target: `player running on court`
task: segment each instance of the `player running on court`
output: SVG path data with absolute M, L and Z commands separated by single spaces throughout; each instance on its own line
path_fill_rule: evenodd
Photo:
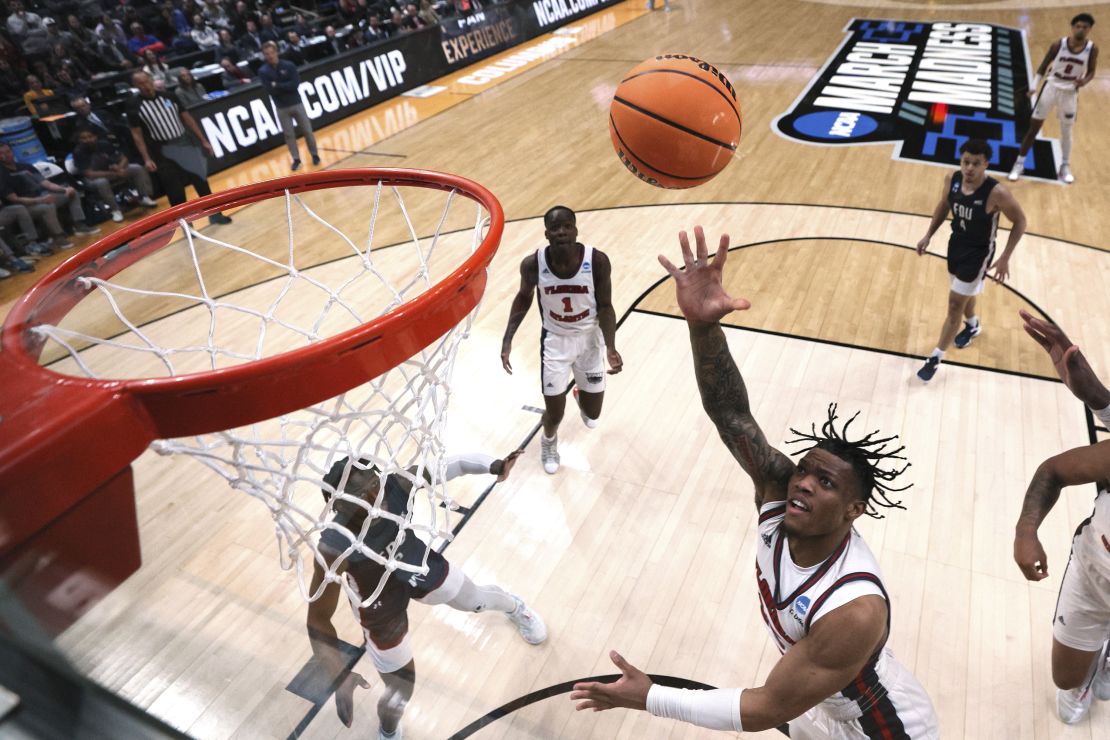
M 1071 36 L 1062 38 L 1051 45 L 1036 73 L 1030 92 L 1033 96 L 1044 75 L 1044 85 L 1035 101 L 1028 130 L 1023 138 L 1016 161 L 1007 179 L 1017 181 L 1024 172 L 1025 159 L 1052 108 L 1056 107 L 1061 131 L 1061 162 L 1058 173 L 1059 179 L 1068 185 L 1075 181 L 1070 166 L 1073 130 L 1077 114 L 1078 90 L 1094 79 L 1098 57 L 1098 47 L 1087 38 L 1094 24 L 1094 17 L 1087 13 L 1081 13 L 1071 20 Z
M 1080 525 L 1073 538 L 1070 558 L 1063 575 L 1053 622 L 1052 677 L 1057 689 L 1057 714 L 1065 724 L 1079 723 L 1088 713 L 1093 697 L 1110 701 L 1110 664 L 1107 654 L 1110 631 L 1110 440 L 1075 448 L 1050 458 L 1040 465 L 1027 490 L 1015 532 L 1014 557 L 1024 576 L 1032 582 L 1048 577 L 1047 557 L 1037 535 L 1038 527 L 1057 502 L 1063 487 L 1096 483 L 1098 490 L 1092 515 Z M 1021 311 L 1026 331 L 1048 352 L 1065 386 L 1105 424 L 1110 424 L 1110 392 L 1096 376 L 1077 346 L 1056 326 Z
M 983 328 L 976 312 L 977 296 L 983 291 L 988 269 L 992 269 L 997 280 L 1002 283 L 1009 277 L 1009 261 L 1026 228 L 1026 219 L 1021 206 L 1006 188 L 985 173 L 993 152 L 986 141 L 971 139 L 961 146 L 960 170 L 946 175 L 942 195 L 935 208 L 927 233 L 916 245 L 917 253 L 923 256 L 934 234 L 951 211 L 952 219 L 947 258 L 950 287 L 946 317 L 936 346 L 917 373 L 918 378 L 927 383 L 934 377 L 947 350 L 953 343 L 960 349 L 967 347 Z M 1004 253 L 995 261 L 995 242 L 1000 212 L 1013 223 Z
M 541 314 L 541 386 L 546 409 L 542 418 L 541 457 L 545 473 L 557 473 L 560 461 L 557 432 L 564 415 L 567 388 L 572 374 L 576 385 L 575 396 L 585 426 L 594 428 L 601 413 L 606 375 L 621 372 L 623 362 L 615 346 L 616 319 L 611 300 L 611 264 L 604 252 L 578 242 L 575 212 L 564 206 L 555 206 L 544 215 L 545 233 L 549 244 L 523 259 L 520 266 L 521 285 L 513 301 L 503 341 L 501 358 L 504 369 L 511 374 L 510 356 L 512 340 L 532 303 L 533 291 L 537 295 Z
M 420 565 L 427 550 L 427 575 L 401 570 L 393 570 L 376 602 L 356 609 L 365 635 L 365 647 L 386 687 L 377 705 L 380 740 L 400 740 L 400 719 L 415 687 L 415 664 L 408 634 L 407 606 L 411 599 L 429 605 L 445 604 L 454 609 L 469 612 L 495 611 L 506 615 L 529 644 L 540 644 L 547 638 L 544 622 L 517 597 L 494 585 L 479 586 L 411 533 L 400 545 L 395 558 L 410 565 Z M 332 581 L 319 598 L 308 605 L 307 627 L 313 652 L 329 677 L 342 678 L 336 690 L 336 710 L 341 721 L 350 728 L 353 719 L 355 686 L 370 687 L 360 674 L 349 671 L 331 620 L 339 601 L 341 587 Z M 369 506 L 374 506 L 383 481 L 379 470 L 364 459 L 353 465 L 345 458 L 335 462 L 324 480 L 323 494 L 327 501 L 338 490 L 362 500 L 360 504 L 342 497 L 333 503 L 333 525 L 339 525 L 356 534 L 363 532 Z M 466 474 L 491 474 L 506 480 L 519 454 L 519 450 L 500 460 L 476 453 L 448 458 L 447 480 Z M 384 565 L 355 551 L 333 570 L 348 580 L 358 594 L 372 594 L 385 573 Z M 403 475 L 384 476 L 385 493 L 380 504 L 389 512 L 401 515 L 407 510 L 416 468 Z M 364 544 L 383 555 L 398 535 L 398 524 L 383 516 L 372 522 L 362 537 Z M 349 537 L 331 525 L 322 531 L 318 551 L 329 567 L 352 546 Z M 327 577 L 323 564 L 315 561 L 310 593 L 316 593 Z
M 883 461 L 898 460 L 901 448 L 889 449 L 894 437 L 876 439 L 874 433 L 853 441 L 845 436 L 851 420 L 838 430 L 834 405 L 826 422 L 810 434 L 796 433 L 808 446 L 798 464 L 769 444 L 752 414 L 745 385 L 719 322 L 728 312 L 749 308 L 747 300 L 730 298 L 722 286 L 722 271 L 727 256 L 728 236 L 722 236 L 716 258 L 710 263 L 702 228 L 695 228 L 697 256 L 693 255 L 685 231 L 679 235 L 686 269 L 681 271 L 663 257 L 659 259 L 675 279 L 678 304 L 688 322 L 696 376 L 704 409 L 737 462 L 753 480 L 758 513 L 757 574 L 760 609 L 771 636 L 783 655 L 761 687 L 749 689 L 685 690 L 659 686 L 613 651 L 611 658 L 624 674 L 614 683 L 579 682 L 570 696 L 579 709 L 631 708 L 717 730 L 762 732 L 788 723 L 792 740 L 822 738 L 937 738 L 939 730 L 930 699 L 913 675 L 897 662 L 885 645 L 890 633 L 890 602 L 875 558 L 852 523 L 878 506 L 901 506 L 887 497 L 891 481 L 906 469 L 879 468 Z

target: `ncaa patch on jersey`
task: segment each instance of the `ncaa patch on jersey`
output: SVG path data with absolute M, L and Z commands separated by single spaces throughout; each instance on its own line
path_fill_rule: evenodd
M 1028 95 L 1031 73 L 1023 29 L 982 23 L 852 19 L 843 31 L 847 37 L 792 105 L 771 124 L 776 133 L 802 143 L 830 146 L 892 143 L 894 159 L 958 166 L 960 145 L 972 138 L 988 140 L 995 151 L 988 169 L 1006 173 L 1014 163 L 1032 111 Z M 1025 176 L 1056 181 L 1057 177 L 1058 141 L 1038 138 L 1025 163 Z
M 804 595 L 799 597 L 794 604 L 794 609 L 800 617 L 805 617 L 811 603 L 810 599 Z

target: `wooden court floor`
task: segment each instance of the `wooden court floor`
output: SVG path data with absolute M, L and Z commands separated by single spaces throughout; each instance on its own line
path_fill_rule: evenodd
M 499 347 L 521 257 L 544 242 L 538 216 L 557 202 L 579 210 L 580 238 L 611 255 L 624 373 L 611 378 L 600 428 L 588 431 L 569 413 L 561 433 L 562 470 L 545 476 L 534 438 L 511 480 L 493 489 L 445 554 L 478 582 L 494 581 L 522 595 L 546 618 L 551 639 L 539 648 L 526 646 L 502 618 L 414 606 L 411 613 L 419 683 L 404 723 L 406 738 L 448 738 L 504 704 L 564 682 L 612 671 L 605 654 L 612 648 L 652 672 L 725 687 L 758 683 L 778 658 L 760 620 L 753 578 L 751 486 L 720 444 L 699 405 L 684 327 L 654 255 L 676 253 L 676 231 L 702 223 L 711 235 L 727 229 L 734 245 L 726 275 L 730 290 L 753 300 L 752 311 L 728 317 L 728 337 L 769 440 L 782 442 L 791 427 L 820 420 L 830 400 L 857 411 L 869 426 L 902 434 L 912 463 L 906 510 L 859 526 L 882 563 L 893 609 L 892 648 L 933 696 L 945 738 L 1110 738 L 1110 706 L 1095 704 L 1088 722 L 1067 728 L 1055 718 L 1049 667 L 1051 616 L 1072 530 L 1090 512 L 1093 490 L 1068 490 L 1041 529 L 1052 577 L 1029 585 L 1012 562 L 1012 531 L 1027 480 L 1044 457 L 1090 440 L 1089 420 L 1015 321 L 1018 307 L 1047 315 L 1069 331 L 1104 378 L 1110 370 L 1106 188 L 1099 169 L 1109 97 L 1103 77 L 1083 91 L 1073 160 L 1078 182 L 1068 187 L 1029 181 L 1012 187 L 1030 220 L 1007 286 L 990 285 L 980 304 L 986 331 L 925 387 L 912 375 L 934 342 L 945 300 L 945 226 L 924 258 L 909 250 L 924 231 L 945 170 L 892 159 L 888 146 L 825 149 L 786 141 L 769 128 L 839 44 L 848 18 L 981 20 L 1027 28 L 1034 64 L 1079 8 L 1058 3 L 871 3 L 674 0 L 674 12 L 646 14 L 632 1 L 617 8 L 620 20 L 567 52 L 382 137 L 362 119 L 365 145 L 348 131 L 349 154 L 335 153 L 328 167 L 410 166 L 459 172 L 492 187 L 511 221 L 493 267 L 481 313 L 458 359 L 447 447 L 502 454 L 531 437 L 537 422 L 537 318 L 530 315 L 516 336 L 512 377 L 500 370 Z M 374 687 L 357 695 L 355 726 L 342 728 L 330 700 L 317 707 L 286 689 L 310 654 L 294 579 L 278 569 L 271 524 L 261 507 L 191 461 L 162 458 L 148 452 L 135 463 L 144 568 L 58 640 L 61 650 L 94 679 L 193 736 L 214 737 L 373 737 L 379 684 L 367 659 L 357 666 Z M 683 192 L 654 190 L 622 171 L 604 129 L 608 101 L 621 74 L 643 58 L 662 50 L 691 52 L 716 63 L 732 78 L 745 107 L 745 132 L 737 160 L 707 186 Z M 472 732 L 473 738 L 710 737 L 714 734 L 629 713 L 577 714 L 557 691 Z M 239 210 L 233 234 L 245 243 L 266 241 L 272 224 Z M 451 491 L 463 504 L 475 502 L 485 482 L 466 480 Z M 361 642 L 355 621 L 342 609 L 335 620 L 344 640 Z M 281 152 L 250 165 L 273 173 Z M 15 289 L 6 280 L 0 300 L 9 304 Z

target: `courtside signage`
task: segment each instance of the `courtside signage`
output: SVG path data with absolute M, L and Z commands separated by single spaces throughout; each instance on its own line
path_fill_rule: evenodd
M 809 144 L 833 146 L 893 143 L 895 158 L 953 166 L 959 161 L 958 147 L 970 137 L 988 140 L 995 150 L 989 169 L 1004 173 L 1012 166 L 1032 108 L 1027 94 L 1031 70 L 1023 30 L 1004 26 L 970 22 L 930 22 L 852 19 L 845 29 L 846 39 L 793 104 L 790 110 L 773 121 L 773 129 L 782 136 Z M 1057 142 L 1038 139 L 1025 175 L 1056 181 Z

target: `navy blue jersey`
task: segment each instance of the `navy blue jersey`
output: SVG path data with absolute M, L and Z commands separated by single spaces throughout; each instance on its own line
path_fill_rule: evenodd
M 994 244 L 998 221 L 998 211 L 991 215 L 987 211 L 987 202 L 991 192 L 999 182 L 988 176 L 979 188 L 969 195 L 964 194 L 962 190 L 963 172 L 957 171 L 953 176 L 947 198 L 952 218 L 951 233 L 949 245 L 985 249 L 990 249 Z

